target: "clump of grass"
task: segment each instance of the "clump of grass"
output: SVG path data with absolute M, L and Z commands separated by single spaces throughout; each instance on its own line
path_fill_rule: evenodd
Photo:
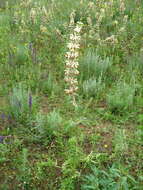
M 93 166 L 91 170 L 91 174 L 85 176 L 83 182 L 84 180 L 84 183 L 81 188 L 83 190 L 96 190 L 101 189 L 105 190 L 116 189 L 129 189 L 133 187 L 136 189 L 137 189 L 138 184 L 134 178 L 125 170 L 127 169 L 122 167 L 124 166 L 121 166 L 119 167 L 114 164 L 112 166 L 105 170 L 101 169 L 103 168 Z

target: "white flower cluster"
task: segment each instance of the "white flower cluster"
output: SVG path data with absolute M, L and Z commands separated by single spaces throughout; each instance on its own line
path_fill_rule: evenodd
M 80 47 L 80 38 L 81 40 L 80 34 L 82 27 L 82 23 L 80 22 L 79 21 L 74 29 L 72 34 L 70 34 L 70 41 L 67 45 L 68 49 L 68 51 L 65 56 L 66 58 L 66 62 L 65 77 L 65 81 L 67 84 L 67 89 L 65 89 L 65 93 L 71 96 L 72 96 L 73 100 L 73 104 L 75 104 L 75 96 L 78 89 L 78 83 L 77 76 L 79 73 L 78 68 L 79 64 L 78 61 L 79 51 L 78 51 Z

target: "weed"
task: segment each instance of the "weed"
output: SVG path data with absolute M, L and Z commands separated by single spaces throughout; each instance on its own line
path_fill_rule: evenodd
M 46 143 L 53 140 L 58 134 L 60 130 L 62 123 L 62 119 L 58 112 L 54 111 L 46 115 L 42 114 L 43 113 L 38 113 L 36 117 L 36 127 L 38 138 L 40 138 L 43 143 Z
M 98 168 L 94 166 L 91 171 L 92 171 L 92 173 L 86 176 L 85 176 L 84 180 L 84 184 L 83 184 L 81 189 L 92 190 L 97 190 L 101 189 L 105 190 L 112 189 L 118 189 L 116 190 L 123 189 L 129 189 L 132 187 L 134 187 L 134 189 L 138 189 L 136 180 L 125 172 L 125 169 L 121 170 L 120 168 L 116 167 L 116 165 L 112 165 L 112 166 L 107 169 L 108 170 L 103 170 L 102 168 Z
M 25 189 L 30 189 L 31 173 L 30 166 L 29 168 L 28 155 L 28 150 L 25 148 L 23 148 L 19 159 L 19 163 L 17 167 L 18 167 L 19 175 L 17 175 L 17 180 L 20 182 L 19 187 Z

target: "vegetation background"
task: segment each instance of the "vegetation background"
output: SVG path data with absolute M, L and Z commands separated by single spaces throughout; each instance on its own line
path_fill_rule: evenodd
M 0 136 L 0 190 L 7 190 L 105 190 L 143 190 L 143 185 L 143 66 L 143 4 L 141 0 L 31 0 L 0 0 Z M 68 50 L 67 45 L 70 41 L 70 36 L 78 22 L 82 22 L 82 30 L 80 34 L 80 44 L 78 62 L 78 90 L 76 96 L 76 108 L 71 102 L 70 96 L 65 94 L 66 83 L 64 79 L 66 67 L 66 59 L 65 55 Z

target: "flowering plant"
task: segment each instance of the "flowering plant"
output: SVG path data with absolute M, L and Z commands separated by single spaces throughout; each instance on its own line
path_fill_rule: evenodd
M 66 61 L 65 78 L 65 82 L 67 83 L 67 87 L 64 92 L 72 97 L 72 102 L 74 106 L 76 106 L 76 102 L 75 99 L 76 93 L 78 89 L 78 84 L 77 75 L 79 74 L 78 67 L 79 65 L 78 60 L 80 44 L 80 38 L 81 40 L 80 34 L 82 27 L 82 23 L 80 22 L 78 22 L 75 28 L 74 27 L 73 33 L 70 34 L 70 41 L 67 45 L 68 49 L 68 52 L 66 52 Z

